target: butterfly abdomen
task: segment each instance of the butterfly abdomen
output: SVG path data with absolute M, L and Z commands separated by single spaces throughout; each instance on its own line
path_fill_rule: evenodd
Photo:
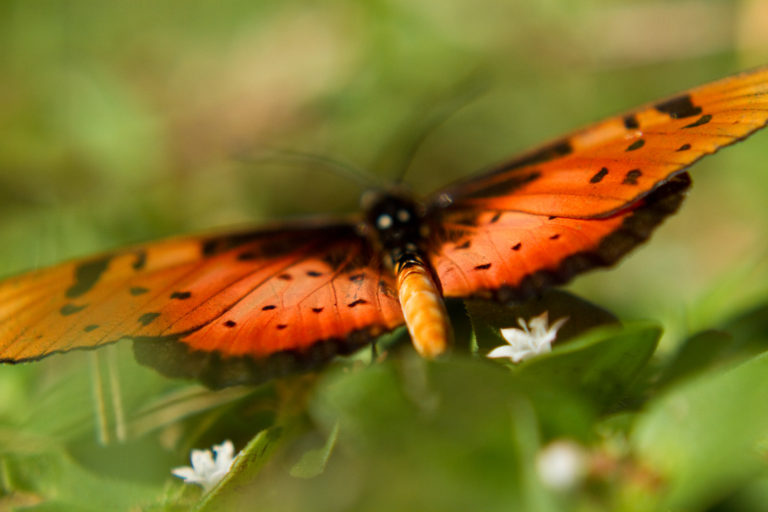
M 396 270 L 398 294 L 405 321 L 410 333 L 414 347 L 423 357 L 432 358 L 444 352 L 451 341 L 452 333 L 443 299 L 431 271 L 421 259 L 414 256 L 406 256 L 396 265 Z

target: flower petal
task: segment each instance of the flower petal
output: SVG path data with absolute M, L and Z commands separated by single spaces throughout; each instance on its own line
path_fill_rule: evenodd
M 170 471 L 175 477 L 181 478 L 187 481 L 196 480 L 197 478 L 197 473 L 195 473 L 194 469 L 188 466 L 174 468 Z
M 192 450 L 191 455 L 191 461 L 193 469 L 198 473 L 207 474 L 211 472 L 215 469 L 215 465 L 212 454 L 210 450 Z
M 488 353 L 486 357 L 493 358 L 512 358 L 517 352 L 515 348 L 511 346 L 506 345 L 502 345 L 493 349 L 492 351 Z
M 509 358 L 517 362 L 533 356 L 551 351 L 551 345 L 557 336 L 557 332 L 568 318 L 558 319 L 552 326 L 548 326 L 548 312 L 546 311 L 526 322 L 523 318 L 518 318 L 518 323 L 523 329 L 513 327 L 501 329 L 501 335 L 509 345 L 498 347 L 488 353 L 486 357 L 497 358 Z
M 192 467 L 180 467 L 172 469 L 171 472 L 175 477 L 182 478 L 187 484 L 194 484 L 202 486 L 204 491 L 208 492 L 217 485 L 229 471 L 233 462 L 234 446 L 230 441 L 226 441 L 213 447 L 213 452 L 210 450 L 192 450 L 190 458 L 191 458 Z

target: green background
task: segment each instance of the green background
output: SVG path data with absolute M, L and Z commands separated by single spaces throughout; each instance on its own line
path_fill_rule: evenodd
M 765 1 L 611 1 L 391 0 L 166 2 L 6 1 L 0 10 L 0 276 L 127 244 L 302 214 L 355 211 L 360 191 L 355 182 L 327 171 L 315 158 L 264 157 L 282 151 L 298 151 L 342 160 L 388 181 L 407 171 L 406 180 L 420 195 L 599 118 L 768 61 L 768 8 Z M 184 381 L 169 381 L 133 364 L 129 348 L 51 358 L 39 364 L 0 368 L 0 507 L 22 505 L 47 510 L 191 507 L 199 495 L 169 477 L 169 468 L 185 463 L 189 447 L 206 447 L 231 436 L 239 450 L 260 430 L 284 419 L 302 433 L 288 434 L 263 474 L 250 478 L 266 510 L 456 509 L 651 510 L 663 503 L 675 510 L 768 510 L 765 474 L 765 360 L 753 358 L 768 339 L 762 307 L 768 296 L 768 132 L 746 142 L 704 160 L 693 169 L 694 186 L 681 211 L 616 268 L 579 277 L 568 289 L 627 321 L 650 319 L 664 329 L 657 352 L 630 352 L 639 369 L 613 394 L 560 382 L 547 373 L 520 376 L 466 357 L 424 369 L 442 405 L 424 418 L 427 396 L 401 396 L 411 385 L 407 349 L 382 366 L 351 374 L 328 372 L 291 411 L 281 389 L 207 391 Z M 542 489 L 530 467 L 539 445 L 564 436 L 664 476 L 662 485 L 639 485 L 629 469 L 591 480 L 565 496 Z M 303 450 L 321 447 L 337 418 L 347 418 L 324 474 L 302 481 L 288 472 Z M 114 438 L 114 396 L 121 395 L 129 442 L 100 446 L 92 380 L 102 375 L 109 429 Z M 561 364 L 581 376 L 587 363 L 578 357 Z M 642 344 L 645 338 L 630 327 L 619 338 Z M 685 419 L 663 412 L 684 401 Z M 530 395 L 530 386 L 562 398 L 550 400 Z M 411 159 L 407 148 L 422 135 L 424 139 Z M 559 418 L 553 411 L 570 405 L 571 417 Z M 359 390 L 354 397 L 337 390 L 343 385 Z M 762 452 L 763 466 L 745 456 Z M 691 337 L 711 327 L 721 332 Z M 430 121 L 450 111 L 439 126 Z M 119 374 L 119 391 L 108 379 Z M 605 357 L 619 365 L 623 354 Z

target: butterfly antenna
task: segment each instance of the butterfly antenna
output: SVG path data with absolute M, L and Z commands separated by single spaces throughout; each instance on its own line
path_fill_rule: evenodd
M 374 160 L 373 169 L 398 169 L 399 173 L 394 181 L 396 185 L 402 184 L 408 171 L 411 167 L 417 153 L 423 146 L 425 141 L 444 123 L 487 91 L 487 81 L 479 76 L 473 76 L 453 89 L 454 91 L 447 100 L 436 102 L 440 107 L 432 108 L 429 114 L 419 122 L 411 121 L 407 123 L 410 129 L 400 130 L 396 133 L 406 133 L 399 138 L 396 134 Z M 395 156 L 394 165 L 384 164 L 394 152 Z M 391 150 L 398 147 L 396 151 Z
M 315 169 L 327 171 L 355 183 L 363 190 L 382 187 L 381 181 L 371 174 L 349 163 L 337 159 L 314 153 L 295 150 L 277 149 L 267 149 L 254 156 L 250 155 L 238 155 L 237 159 L 242 162 L 252 163 L 271 162 L 277 161 L 294 163 L 299 165 L 312 164 L 319 164 Z

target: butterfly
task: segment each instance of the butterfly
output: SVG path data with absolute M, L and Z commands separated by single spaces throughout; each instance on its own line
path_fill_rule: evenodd
M 583 271 L 613 264 L 647 237 L 663 219 L 677 210 L 691 181 L 685 169 L 702 157 L 752 134 L 768 122 L 768 67 L 717 81 L 595 124 L 440 190 L 423 200 L 401 189 L 371 192 L 365 198 L 361 215 L 286 223 L 241 232 L 173 239 L 129 248 L 26 273 L 0 283 L 0 361 L 10 363 L 35 360 L 54 353 L 109 344 L 125 338 L 133 339 L 136 358 L 170 376 L 196 377 L 211 387 L 261 382 L 274 377 L 317 367 L 338 354 L 349 354 L 386 332 L 406 324 L 416 350 L 427 358 L 443 353 L 453 337 L 443 298 L 485 298 L 507 303 L 531 297 L 543 288 L 564 283 Z

